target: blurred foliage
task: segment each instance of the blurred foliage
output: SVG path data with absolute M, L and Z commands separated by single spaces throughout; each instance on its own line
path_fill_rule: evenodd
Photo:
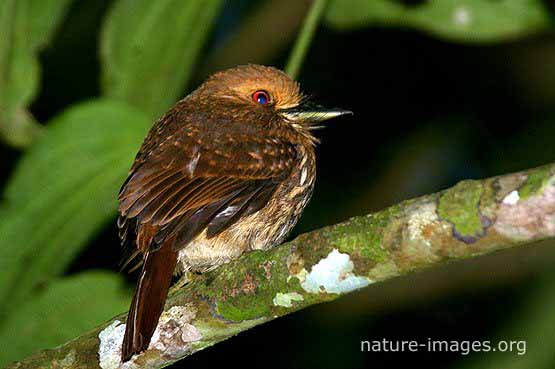
M 27 110 L 27 106 L 33 99 L 39 86 L 40 73 L 37 55 L 49 40 L 58 24 L 63 17 L 70 0 L 0 0 L 0 137 L 9 144 L 17 146 L 23 146 L 29 144 L 37 135 L 40 128 Z
M 3 317 L 28 298 L 38 286 L 47 284 L 52 278 L 62 273 L 90 238 L 116 211 L 117 204 L 115 195 L 124 179 L 126 171 L 150 124 L 150 120 L 143 114 L 121 103 L 108 100 L 100 100 L 85 103 L 72 107 L 47 124 L 47 134 L 25 153 L 4 192 L 4 203 L 1 209 L 0 246 L 4 254 L 0 261 L 0 312 Z
M 514 356 L 508 356 L 505 352 L 480 353 L 470 360 L 461 361 L 460 365 L 455 366 L 454 369 L 527 369 L 531 368 L 538 369 L 551 369 L 555 360 L 555 355 L 553 351 L 553 327 L 555 327 L 555 315 L 552 308 L 555 304 L 555 275 L 552 270 L 540 277 L 536 287 L 533 291 L 528 291 L 524 305 L 515 313 L 509 314 L 505 318 L 507 322 L 506 328 L 500 330 L 490 341 L 499 342 L 510 337 L 514 340 L 524 341 L 526 346 L 520 346 L 521 353 L 515 361 Z
M 305 22 L 294 46 L 284 71 L 292 78 L 296 80 L 302 65 L 302 61 L 305 59 L 309 46 L 311 43 L 320 19 L 327 6 L 327 0 L 314 0 L 309 12 L 306 16 Z
M 0 352 L 0 365 L 7 363 L 15 357 L 24 357 L 34 352 L 37 347 L 53 347 L 67 340 L 95 327 L 101 322 L 112 316 L 117 312 L 124 311 L 129 305 L 129 293 L 124 287 L 124 282 L 121 277 L 111 272 L 91 271 L 64 278 L 53 280 L 46 289 L 38 292 L 26 301 L 19 303 L 17 309 L 12 315 L 7 323 L 0 328 L 0 341 L 2 345 Z
M 115 213 L 117 206 L 117 193 L 135 154 L 153 119 L 177 99 L 191 73 L 191 68 L 217 13 L 220 1 L 176 1 L 138 2 L 122 0 L 115 2 L 106 22 L 102 37 L 104 89 L 109 99 L 94 100 L 71 107 L 47 123 L 43 137 L 26 151 L 5 188 L 0 213 L 0 247 L 3 253 L 0 263 L 0 329 L 9 329 L 12 334 L 15 324 L 23 319 L 21 313 L 22 303 L 26 303 L 24 311 L 30 318 L 44 307 L 37 293 L 41 286 L 49 286 L 49 293 L 56 294 L 56 283 L 50 283 L 64 271 L 91 238 Z M 35 349 L 60 343 L 75 336 L 84 327 L 91 327 L 90 320 L 84 321 L 83 325 L 72 327 L 77 317 L 71 316 L 74 305 L 58 305 L 59 322 L 62 328 L 50 331 L 46 320 L 27 325 L 27 333 L 42 339 L 29 341 L 20 350 L 8 351 L 0 359 L 0 364 Z M 17 38 L 37 36 L 36 46 L 46 36 L 42 16 L 54 21 L 53 14 L 38 4 L 61 6 L 65 2 L 34 0 L 32 11 L 17 13 L 25 23 L 14 22 L 10 31 Z M 130 300 L 130 296 L 97 300 L 102 307 L 92 318 L 97 323 L 123 310 L 121 300 Z M 15 68 L 19 59 L 13 59 L 6 81 L 18 81 L 29 86 L 36 84 L 32 73 Z M 13 43 L 13 55 L 28 55 L 29 43 Z M 91 291 L 77 288 L 71 293 L 76 302 L 85 299 Z M 37 22 L 37 31 L 25 32 L 31 20 Z M 24 10 L 27 1 L 11 4 Z M 111 283 L 116 283 L 119 277 L 113 273 Z M 15 86 L 3 91 L 20 92 Z M 0 338 L 9 339 L 10 334 L 3 334 Z M 9 0 L 1 9 L 9 9 Z M 7 22 L 1 25 L 8 27 L 13 23 Z M 14 345 L 22 344 L 14 339 Z M 2 348 L 8 346 L 1 341 Z
M 106 96 L 124 101 L 146 112 L 151 119 L 156 119 L 168 109 L 180 96 L 186 83 L 192 74 L 192 67 L 221 6 L 221 0 L 196 1 L 168 0 L 153 1 L 149 0 L 121 0 L 116 2 L 111 11 L 107 16 L 102 35 L 101 46 L 103 65 L 103 90 Z
M 292 33 L 302 15 L 291 14 L 260 5 L 266 14 L 255 17 L 269 24 L 252 24 L 233 41 L 245 48 L 225 44 L 226 53 L 218 53 L 218 42 L 210 43 L 214 26 L 223 7 L 234 7 L 234 2 L 190 0 L 106 0 L 110 6 L 98 31 L 100 61 L 98 81 L 101 96 L 89 95 L 90 100 L 63 107 L 65 111 L 44 122 L 36 123 L 27 109 L 39 89 L 39 64 L 37 55 L 54 35 L 57 26 L 67 21 L 64 17 L 71 7 L 79 9 L 81 3 L 68 0 L 0 0 L 0 136 L 11 145 L 23 146 L 32 142 L 23 152 L 3 191 L 0 220 L 0 365 L 23 356 L 37 349 L 57 345 L 126 309 L 131 292 L 123 289 L 122 278 L 114 272 L 89 271 L 63 277 L 76 257 L 85 250 L 99 231 L 112 226 L 117 204 L 117 191 L 148 128 L 186 89 L 188 82 L 198 78 L 197 64 L 200 55 L 210 45 L 212 54 L 243 62 L 259 61 L 247 50 L 282 47 L 276 40 L 262 41 L 271 27 L 273 38 Z M 552 27 L 545 3 L 539 0 L 439 0 L 417 1 L 385 0 L 331 0 L 324 14 L 325 21 L 335 29 L 344 30 L 369 26 L 409 27 L 458 43 L 496 43 L 538 33 Z M 459 135 L 426 129 L 408 138 L 404 144 L 413 150 L 394 155 L 384 152 L 389 170 L 376 179 L 365 172 L 341 176 L 348 179 L 339 185 L 320 183 L 328 195 L 312 209 L 313 217 L 304 223 L 314 227 L 357 212 L 369 211 L 400 199 L 400 193 L 412 195 L 431 190 L 430 181 L 436 186 L 444 186 L 436 172 L 452 170 L 464 145 Z M 299 41 L 298 66 L 310 44 L 310 31 Z M 548 138 L 552 123 L 542 124 L 542 136 L 546 141 L 541 157 L 549 156 Z M 341 152 L 333 152 L 333 157 L 326 157 L 339 172 L 345 168 L 331 160 L 343 160 Z M 466 118 L 444 117 L 445 121 L 464 125 Z M 304 12 L 307 7 L 296 2 L 293 11 Z M 316 16 L 307 24 L 314 27 L 318 21 L 318 11 Z M 213 65 L 225 65 L 229 60 L 217 60 Z M 265 50 L 262 55 L 274 55 L 273 50 Z M 522 142 L 536 142 L 534 136 Z M 407 174 L 417 180 L 406 181 Z M 448 153 L 450 158 L 436 159 Z M 331 211 L 327 203 L 336 203 Z M 500 147 L 497 155 L 506 154 Z M 89 70 L 80 71 L 82 78 Z
M 413 1 L 409 2 L 386 0 L 335 0 L 329 6 L 326 19 L 329 24 L 340 29 L 346 29 L 371 25 L 404 26 L 422 30 L 442 38 L 464 42 L 490 42 L 501 41 L 529 35 L 547 30 L 550 26 L 550 19 L 544 2 L 540 0 L 499 0 L 495 1 L 481 0 L 441 0 Z

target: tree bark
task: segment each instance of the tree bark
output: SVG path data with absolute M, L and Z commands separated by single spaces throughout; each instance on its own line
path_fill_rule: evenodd
M 401 275 L 450 261 L 468 258 L 516 246 L 524 245 L 555 236 L 555 163 L 527 171 L 481 180 L 464 181 L 445 191 L 406 201 L 376 213 L 350 219 L 344 222 L 308 233 L 269 251 L 252 252 L 211 272 L 198 277 L 169 297 L 149 349 L 121 367 L 128 368 L 161 368 L 250 328 L 317 303 L 334 300 L 343 294 Z M 23 361 L 11 364 L 8 368 L 118 368 L 126 315 L 122 315 L 56 348 L 39 352 Z

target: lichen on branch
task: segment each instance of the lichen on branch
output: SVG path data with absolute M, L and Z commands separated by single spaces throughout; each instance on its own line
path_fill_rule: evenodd
M 198 277 L 169 297 L 163 314 L 149 349 L 125 364 L 125 368 L 160 368 L 257 325 L 315 304 L 336 299 L 343 294 L 401 275 L 453 260 L 461 259 L 554 237 L 555 233 L 555 164 L 479 181 L 464 181 L 445 191 L 406 201 L 376 213 L 350 219 L 344 222 L 308 233 L 269 251 L 252 252 L 211 272 Z M 118 367 L 125 319 L 123 315 L 57 348 L 42 351 L 21 362 L 12 364 L 10 368 L 68 367 L 109 369 Z

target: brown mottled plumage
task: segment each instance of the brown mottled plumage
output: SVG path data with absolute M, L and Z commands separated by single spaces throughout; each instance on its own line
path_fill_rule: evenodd
M 118 224 L 122 241 L 134 242 L 135 255 L 142 255 L 143 266 L 128 317 L 122 352 L 122 361 L 147 348 L 163 308 L 172 276 L 177 271 L 206 272 L 250 250 L 270 248 L 282 242 L 297 221 L 312 193 L 315 177 L 315 139 L 311 132 L 315 123 L 349 112 L 310 107 L 305 101 L 297 83 L 276 68 L 248 65 L 216 73 L 195 91 L 179 102 L 154 125 L 140 149 L 119 195 L 119 213 Z

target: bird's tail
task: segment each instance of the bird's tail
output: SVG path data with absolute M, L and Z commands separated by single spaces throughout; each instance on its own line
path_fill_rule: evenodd
M 177 261 L 177 252 L 172 250 L 171 243 L 165 243 L 161 248 L 155 251 L 147 251 L 144 255 L 144 260 L 141 272 L 136 289 L 127 318 L 125 335 L 123 340 L 122 351 L 122 362 L 126 362 L 134 355 L 147 349 L 163 309 Z

